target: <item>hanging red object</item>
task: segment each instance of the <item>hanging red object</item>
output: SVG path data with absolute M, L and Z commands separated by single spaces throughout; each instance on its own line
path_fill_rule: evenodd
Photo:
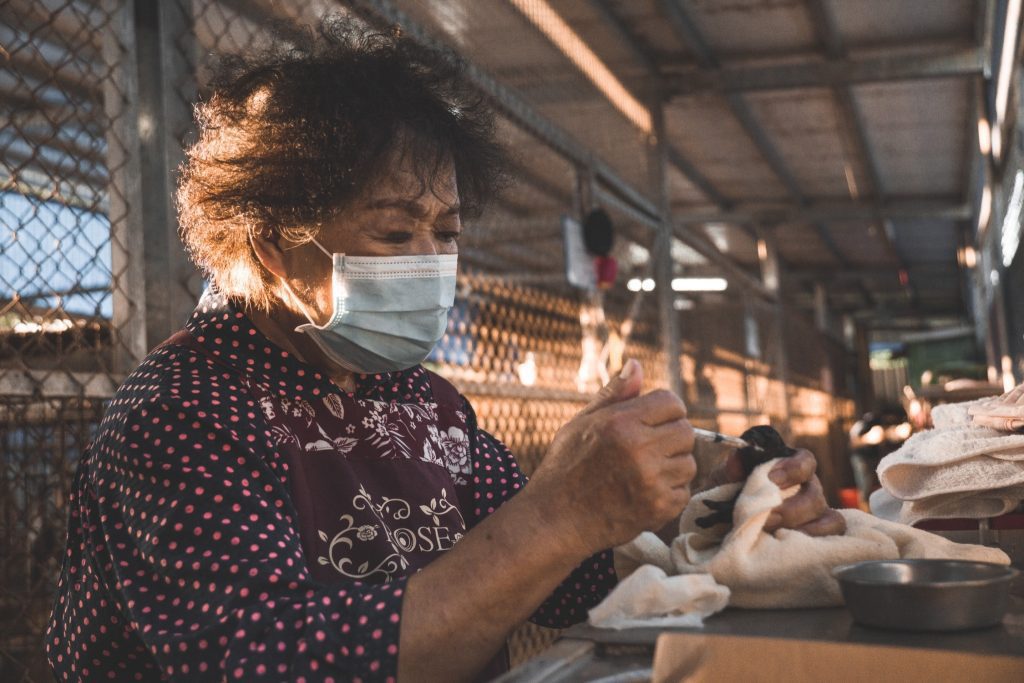
M 597 286 L 602 289 L 607 289 L 615 283 L 617 275 L 617 262 L 615 258 L 611 256 L 598 256 L 594 258 L 594 264 Z

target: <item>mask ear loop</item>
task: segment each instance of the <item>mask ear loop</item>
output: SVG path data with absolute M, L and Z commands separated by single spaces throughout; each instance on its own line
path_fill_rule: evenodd
M 311 238 L 311 242 L 316 246 L 326 255 L 333 260 L 333 254 L 320 244 L 315 238 Z
M 312 326 L 318 327 L 314 319 L 309 315 L 306 304 L 286 279 L 282 277 L 280 281 L 299 306 L 303 315 Z M 323 252 L 333 259 L 333 255 L 324 248 L 314 237 L 310 240 Z M 250 242 L 250 248 L 256 253 L 254 242 L 255 237 L 254 232 L 251 228 L 248 235 Z M 332 278 L 333 276 L 333 264 L 332 266 Z

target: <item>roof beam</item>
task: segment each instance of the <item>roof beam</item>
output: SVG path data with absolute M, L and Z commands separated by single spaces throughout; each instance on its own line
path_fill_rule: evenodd
M 875 279 L 890 279 L 898 281 L 897 273 L 890 267 L 856 267 L 848 269 L 802 268 L 791 269 L 786 273 L 790 278 L 804 280 L 813 280 L 826 282 L 833 281 L 854 281 L 866 278 Z M 959 266 L 954 262 L 947 263 L 924 263 L 909 267 L 910 276 L 945 276 L 954 274 L 960 270 Z
M 590 0 L 591 5 L 596 9 L 609 26 L 613 28 L 627 47 L 633 52 L 636 58 L 644 67 L 659 93 L 664 90 L 659 69 L 654 58 L 644 44 L 639 41 L 622 19 L 618 15 L 608 0 Z M 696 167 L 679 149 L 667 142 L 668 162 L 684 175 L 690 183 L 696 187 L 715 204 L 720 208 L 728 208 L 733 203 L 723 196 L 707 177 L 702 174 Z
M 700 66 L 706 69 L 718 68 L 718 64 L 704 38 L 702 33 L 686 7 L 683 0 L 660 0 L 659 4 L 676 34 L 693 55 Z
M 707 92 L 747 92 L 836 86 L 834 85 L 971 76 L 983 73 L 987 62 L 982 48 L 970 47 L 932 51 L 921 53 L 893 50 L 882 54 L 831 61 L 814 60 L 800 63 L 728 65 L 717 67 L 688 68 L 679 72 L 665 75 L 666 90 L 672 96 L 681 96 Z
M 728 92 L 725 97 L 733 113 L 760 153 L 789 192 L 797 206 L 805 206 L 807 202 L 796 179 L 790 171 L 786 163 L 754 115 L 742 94 L 737 92 Z M 662 0 L 661 4 L 680 40 L 696 55 L 698 62 L 704 70 L 714 70 L 720 65 L 705 40 L 699 27 L 681 0 Z M 820 238 L 834 259 L 843 267 L 849 264 L 825 225 L 812 222 Z
M 590 0 L 590 4 L 601 16 L 605 23 L 617 33 L 623 43 L 633 54 L 634 58 L 651 76 L 659 77 L 659 71 L 656 59 L 654 55 L 647 45 L 640 41 L 629 26 L 622 19 L 615 10 L 611 0 Z
M 971 220 L 972 207 L 956 198 L 936 198 L 927 199 L 892 199 L 879 203 L 857 200 L 833 202 L 814 202 L 799 206 L 755 206 L 739 205 L 729 211 L 692 211 L 678 210 L 673 212 L 673 218 L 677 223 L 686 224 L 714 222 L 731 223 L 768 223 L 788 221 L 809 222 L 821 221 L 825 222 L 851 220 L 905 219 L 918 218 L 952 221 Z
M 862 115 L 856 104 L 852 87 L 848 82 L 832 86 L 833 93 L 844 130 L 841 134 L 849 137 L 849 142 L 842 147 L 851 148 L 850 153 L 859 157 L 866 172 L 869 184 L 867 191 L 876 205 L 883 200 L 884 195 L 877 158 L 870 145 Z M 822 42 L 827 59 L 831 62 L 840 62 L 848 56 L 831 7 L 825 0 L 807 0 L 807 9 L 818 38 Z M 878 218 L 876 233 L 885 248 L 896 261 L 901 269 L 905 269 L 907 264 L 895 242 L 895 227 L 888 219 Z M 911 285 L 907 285 L 912 297 L 916 298 L 916 289 Z M 856 191 L 856 184 L 851 182 L 851 194 Z M 846 172 L 852 175 L 852 170 L 847 168 Z

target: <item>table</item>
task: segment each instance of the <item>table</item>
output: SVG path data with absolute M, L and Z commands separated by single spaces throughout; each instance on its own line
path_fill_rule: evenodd
M 885 645 L 1019 657 L 1024 661 L 1024 597 L 1011 594 L 1008 612 L 1001 624 L 993 628 L 951 633 L 934 633 L 891 631 L 863 627 L 855 624 L 845 608 L 781 610 L 754 610 L 728 609 L 707 619 L 703 629 L 672 629 L 676 631 L 739 636 L 759 636 L 800 640 Z M 547 651 L 518 667 L 498 680 L 502 683 L 554 682 L 604 679 L 609 683 L 625 683 L 648 680 L 656 641 L 665 630 L 640 628 L 617 631 L 580 625 L 570 629 Z

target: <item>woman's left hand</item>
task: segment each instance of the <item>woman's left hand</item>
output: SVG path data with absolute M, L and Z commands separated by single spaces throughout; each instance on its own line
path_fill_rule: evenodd
M 835 510 L 830 508 L 825 498 L 821 484 L 815 473 L 817 462 L 812 452 L 801 448 L 792 456 L 779 461 L 768 474 L 770 480 L 782 489 L 800 485 L 800 490 L 773 510 L 766 523 L 765 530 L 771 532 L 781 528 L 795 529 L 812 536 L 839 535 L 845 533 L 846 527 L 845 519 Z M 726 459 L 709 477 L 709 488 L 727 483 L 743 481 L 745 477 L 738 454 L 734 451 Z

